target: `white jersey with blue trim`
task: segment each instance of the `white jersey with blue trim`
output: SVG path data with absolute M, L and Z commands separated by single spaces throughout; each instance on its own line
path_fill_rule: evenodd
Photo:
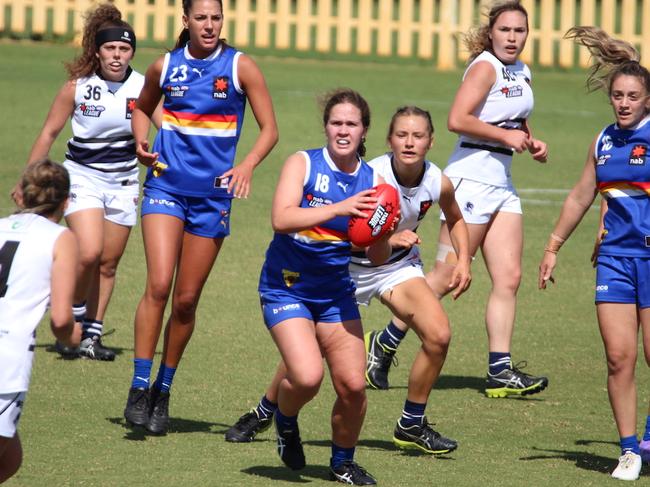
M 144 76 L 129 68 L 125 80 L 118 82 L 108 81 L 96 74 L 89 77 L 76 79 L 75 106 L 71 121 L 73 137 L 68 141 L 66 159 L 100 172 L 108 174 L 122 173 L 118 177 L 138 175 L 137 162 L 135 151 L 135 141 L 132 134 L 131 117 L 137 99 L 144 84 Z
M 44 314 L 49 303 L 54 244 L 65 228 L 43 217 L 33 214 L 17 214 L 0 220 L 0 394 L 27 391 L 30 377 L 35 343 L 35 331 Z
M 442 171 L 430 161 L 424 161 L 424 172 L 419 183 L 413 187 L 407 187 L 400 184 L 392 165 L 393 153 L 387 153 L 372 160 L 368 163 L 379 176 L 383 177 L 386 183 L 396 188 L 400 194 L 400 220 L 396 232 L 407 230 L 416 232 L 419 225 L 430 208 L 439 201 L 441 189 Z M 419 252 L 416 247 L 409 249 L 398 248 L 394 249 L 389 259 L 382 266 L 389 265 L 399 260 L 408 258 L 410 254 Z M 352 259 L 352 264 L 367 267 L 373 267 L 364 252 L 353 252 Z
M 532 112 L 534 104 L 533 92 L 530 84 L 531 74 L 529 67 L 519 60 L 515 64 L 505 65 L 493 54 L 486 50 L 472 61 L 465 72 L 463 79 L 474 65 L 479 62 L 488 62 L 494 67 L 496 79 L 483 103 L 477 107 L 473 114 L 481 121 L 506 129 L 520 129 Z M 491 185 L 504 187 L 511 184 L 512 149 L 494 141 L 479 139 L 461 135 L 458 140 L 444 172 L 449 177 L 465 178 Z

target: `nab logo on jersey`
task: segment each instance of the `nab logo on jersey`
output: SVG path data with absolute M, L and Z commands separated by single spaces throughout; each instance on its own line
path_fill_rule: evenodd
M 647 146 L 642 144 L 635 144 L 630 153 L 629 160 L 629 165 L 644 165 L 647 152 Z
M 420 208 L 419 213 L 417 219 L 418 221 L 422 220 L 425 216 L 427 212 L 431 207 L 434 201 L 430 200 L 425 200 L 427 201 L 421 201 L 420 204 Z
M 229 84 L 229 77 L 224 76 L 220 76 L 213 79 L 213 99 L 226 99 L 228 95 L 227 93 Z
M 126 101 L 126 108 L 125 117 L 126 119 L 130 119 L 132 118 L 132 114 L 135 108 L 136 104 L 136 98 L 127 98 Z

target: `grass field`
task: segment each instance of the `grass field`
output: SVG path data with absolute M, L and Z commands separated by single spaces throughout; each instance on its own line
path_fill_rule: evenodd
M 256 173 L 252 198 L 234 203 L 232 231 L 205 289 L 199 309 L 197 328 L 176 376 L 171 406 L 171 432 L 166 438 L 150 437 L 124 429 L 122 413 L 132 371 L 134 311 L 144 286 L 145 267 L 139 228 L 135 228 L 119 271 L 116 290 L 106 318 L 106 344 L 119 350 L 116 362 L 63 361 L 51 349 L 53 339 L 46 325 L 41 327 L 31 385 L 19 430 L 25 451 L 24 466 L 8 486 L 71 486 L 158 485 L 261 486 L 326 485 L 329 450 L 329 414 L 333 399 L 331 384 L 326 380 L 319 395 L 301 412 L 301 427 L 308 464 L 300 476 L 285 469 L 276 455 L 273 435 L 267 432 L 250 444 L 230 445 L 222 437 L 228 426 L 259 400 L 277 362 L 277 352 L 262 323 L 256 291 L 258 274 L 270 236 L 270 201 L 281 162 L 295 150 L 322 145 L 323 138 L 315 96 L 337 86 L 351 86 L 366 96 L 373 110 L 373 123 L 368 139 L 369 156 L 382 153 L 388 119 L 398 105 L 416 104 L 431 111 L 438 131 L 430 158 L 443 165 L 456 138 L 446 130 L 446 113 L 462 73 L 440 73 L 422 66 L 329 62 L 269 57 L 257 59 L 268 80 L 280 127 L 281 141 Z M 409 335 L 398 353 L 400 365 L 392 371 L 390 391 L 369 391 L 369 407 L 356 458 L 385 486 L 447 485 L 451 486 L 606 485 L 620 450 L 605 388 L 606 368 L 593 305 L 593 273 L 589 261 L 598 215 L 592 210 L 560 254 L 555 286 L 543 293 L 536 289 L 537 265 L 564 196 L 581 171 L 590 141 L 612 115 L 603 95 L 584 93 L 584 73 L 547 71 L 534 76 L 536 108 L 531 124 L 537 137 L 550 143 L 550 161 L 542 166 L 525 155 L 514 158 L 514 179 L 524 201 L 525 241 L 524 267 L 513 352 L 515 361 L 526 359 L 532 372 L 550 376 L 550 386 L 544 393 L 524 400 L 486 399 L 482 393 L 487 356 L 483 318 L 488 282 L 480 256 L 474 265 L 472 289 L 457 302 L 445 301 L 454 335 L 442 377 L 432 392 L 427 412 L 437 429 L 459 441 L 459 450 L 441 458 L 403 454 L 391 445 L 392 430 L 404 402 L 409 367 L 419 342 Z M 0 78 L 1 133 L 0 206 L 4 215 L 12 210 L 9 194 L 64 75 L 61 63 L 75 53 L 66 46 L 3 42 L 0 47 L 3 69 Z M 433 264 L 438 223 L 435 215 L 422 225 L 423 253 L 427 265 Z M 367 329 L 383 327 L 390 315 L 377 301 L 361 311 Z M 649 394 L 647 366 L 640 364 L 638 376 L 641 431 Z M 142 72 L 158 53 L 139 48 L 135 65 Z M 246 151 L 256 130 L 250 112 L 240 149 Z M 62 160 L 69 130 L 65 130 L 50 153 L 53 158 Z

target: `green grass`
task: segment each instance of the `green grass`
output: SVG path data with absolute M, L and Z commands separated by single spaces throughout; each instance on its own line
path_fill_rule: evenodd
M 119 271 L 117 286 L 106 320 L 107 329 L 116 329 L 104 342 L 120 351 L 115 364 L 62 360 L 50 350 L 53 339 L 46 325 L 40 328 L 32 381 L 20 427 L 25 453 L 24 466 L 8 486 L 210 485 L 215 486 L 326 484 L 329 453 L 329 415 L 334 395 L 328 378 L 318 396 L 300 414 L 308 465 L 301 475 L 287 471 L 276 456 L 272 433 L 266 433 L 250 445 L 226 444 L 222 433 L 245 411 L 256 404 L 272 374 L 278 355 L 261 319 L 256 291 L 258 274 L 270 236 L 270 203 L 280 166 L 287 155 L 299 149 L 321 145 L 323 137 L 315 96 L 340 85 L 360 89 L 373 109 L 373 124 L 368 137 L 369 156 L 382 153 L 388 119 L 398 105 L 416 104 L 431 110 L 437 130 L 431 159 L 443 165 L 456 139 L 446 129 L 446 114 L 462 72 L 440 73 L 424 66 L 299 60 L 282 57 L 257 58 L 268 80 L 280 126 L 281 142 L 256 172 L 252 197 L 234 203 L 232 235 L 227 241 L 203 293 L 196 331 L 176 376 L 171 407 L 171 434 L 161 439 L 125 430 L 122 415 L 132 369 L 134 310 L 144 286 L 145 267 L 139 226 L 135 229 Z M 489 284 L 480 256 L 474 264 L 472 289 L 458 301 L 445 300 L 454 334 L 447 363 L 430 399 L 427 413 L 438 429 L 459 441 L 459 450 L 443 458 L 404 454 L 392 448 L 391 435 L 405 397 L 409 366 L 419 343 L 409 334 L 399 352 L 400 365 L 392 371 L 390 391 L 368 391 L 369 407 L 356 458 L 386 486 L 445 485 L 455 486 L 604 485 L 618 457 L 617 436 L 605 389 L 606 368 L 593 305 L 594 274 L 589 261 L 598 215 L 592 210 L 560 253 L 555 286 L 543 293 L 536 289 L 537 264 L 565 194 L 533 190 L 568 190 L 580 174 L 590 141 L 612 115 L 603 95 L 585 95 L 583 73 L 546 71 L 535 76 L 536 110 L 531 123 L 536 135 L 550 144 L 550 163 L 542 165 L 523 155 L 514 159 L 514 178 L 524 200 L 525 242 L 524 266 L 513 352 L 515 360 L 526 359 L 532 372 L 548 374 L 551 386 L 542 394 L 523 400 L 490 400 L 481 395 L 487 352 L 483 315 Z M 0 207 L 3 215 L 12 210 L 9 194 L 64 76 L 61 61 L 72 58 L 73 49 L 60 45 L 2 42 L 0 48 L 4 69 L 0 80 L 1 132 Z M 438 222 L 435 213 L 422 225 L 423 257 L 429 267 L 435 258 Z M 385 325 L 390 313 L 377 302 L 361 311 L 368 330 Z M 648 388 L 647 367 L 639 365 L 639 429 L 643 426 Z M 256 130 L 249 112 L 240 151 L 248 150 Z M 135 66 L 143 71 L 158 53 L 139 48 Z M 51 156 L 61 161 L 69 132 L 66 128 L 51 151 Z

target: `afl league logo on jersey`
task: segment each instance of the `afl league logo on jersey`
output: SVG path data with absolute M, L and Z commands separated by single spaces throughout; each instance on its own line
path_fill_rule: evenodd
M 629 160 L 629 165 L 644 165 L 647 152 L 647 146 L 642 144 L 635 144 L 630 153 Z
M 135 108 L 136 104 L 136 98 L 127 98 L 126 101 L 126 106 L 125 117 L 126 119 L 130 119 L 132 118 L 132 114 Z
M 602 138 L 601 143 L 601 150 L 604 151 L 609 151 L 613 148 L 613 143 L 611 137 L 608 135 L 606 135 Z
M 215 77 L 213 83 L 213 99 L 226 99 L 228 95 L 227 93 L 229 84 L 229 77 L 223 76 Z
M 90 105 L 83 103 L 79 105 L 79 109 L 82 113 L 82 115 L 86 117 L 90 117 L 99 118 L 104 110 L 105 112 L 105 107 L 101 105 Z

